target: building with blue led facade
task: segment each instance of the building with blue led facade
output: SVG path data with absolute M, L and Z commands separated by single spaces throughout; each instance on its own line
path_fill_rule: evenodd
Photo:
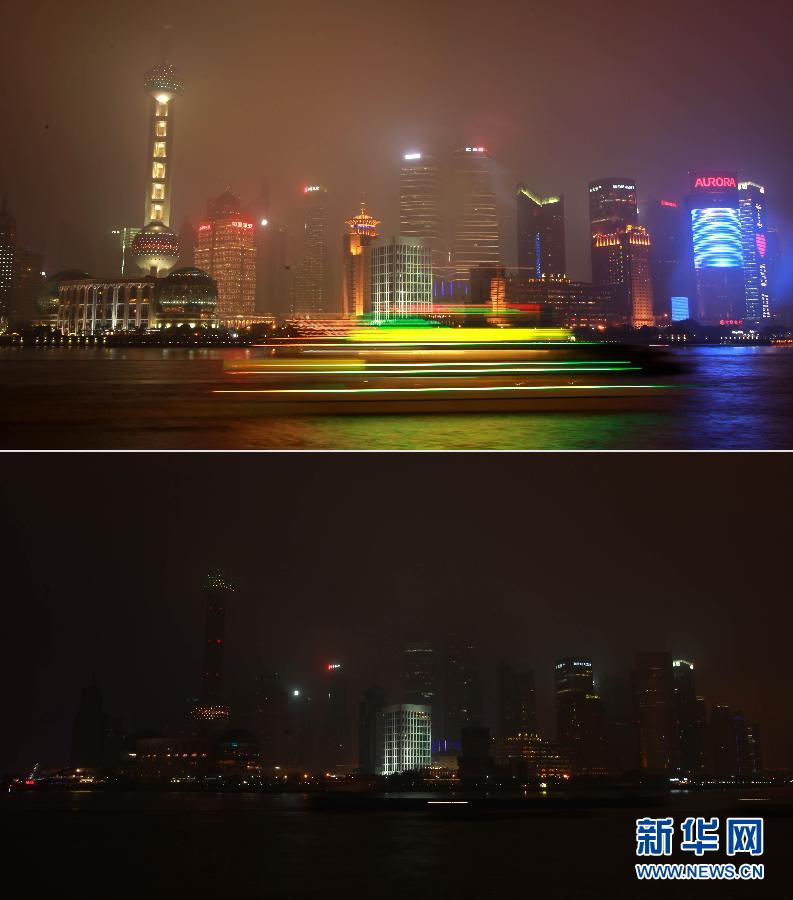
M 769 268 L 769 249 L 767 211 L 764 186 L 751 182 L 742 182 L 739 186 L 739 197 L 742 234 L 746 305 L 746 319 L 753 324 L 768 324 L 772 316 Z
M 742 325 L 746 317 L 746 295 L 744 279 L 744 254 L 737 172 L 700 172 L 691 174 L 691 193 L 687 199 L 691 222 L 696 294 L 691 315 L 705 324 Z

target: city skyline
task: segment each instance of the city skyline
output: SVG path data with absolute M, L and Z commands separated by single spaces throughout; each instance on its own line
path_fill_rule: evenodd
M 786 766 L 791 742 L 790 722 L 779 715 L 791 687 L 784 651 L 790 613 L 774 589 L 776 567 L 731 566 L 722 549 L 736 517 L 754 521 L 757 498 L 728 495 L 721 486 L 735 467 L 730 457 L 686 459 L 686 473 L 698 487 L 700 513 L 693 519 L 676 486 L 680 469 L 673 459 L 613 457 L 613 461 L 579 459 L 575 484 L 568 482 L 565 457 L 536 462 L 542 486 L 516 487 L 517 509 L 504 511 L 497 545 L 483 544 L 480 560 L 462 552 L 461 527 L 493 514 L 487 456 L 431 460 L 406 457 L 401 463 L 404 482 L 379 489 L 388 546 L 409 527 L 436 479 L 467 478 L 467 491 L 423 512 L 433 538 L 431 551 L 410 554 L 385 582 L 380 554 L 349 552 L 349 529 L 334 528 L 339 510 L 318 508 L 312 498 L 330 482 L 352 485 L 351 502 L 365 502 L 358 481 L 378 463 L 316 461 L 309 471 L 284 459 L 272 468 L 244 459 L 234 463 L 234 484 L 267 483 L 265 520 L 244 499 L 231 500 L 220 482 L 197 486 L 190 466 L 175 472 L 166 460 L 129 458 L 128 475 L 136 480 L 144 471 L 151 487 L 138 490 L 139 506 L 125 506 L 125 529 L 148 529 L 152 555 L 135 559 L 100 553 L 89 567 L 62 566 L 58 560 L 73 558 L 79 534 L 94 539 L 117 515 L 111 505 L 87 509 L 28 480 L 4 483 L 1 494 L 17 526 L 3 537 L 16 563 L 8 575 L 11 593 L 21 601 L 9 610 L 8 626 L 16 639 L 4 662 L 9 673 L 27 673 L 25 695 L 12 692 L 5 701 L 11 725 L 6 754 L 57 753 L 79 693 L 95 671 L 110 707 L 129 716 L 128 727 L 176 728 L 185 722 L 187 698 L 198 696 L 203 628 L 201 589 L 207 568 L 218 564 L 233 575 L 237 592 L 226 613 L 226 677 L 231 696 L 250 685 L 263 664 L 294 683 L 328 662 L 347 664 L 359 681 L 351 697 L 376 684 L 399 685 L 401 644 L 416 635 L 448 635 L 451 615 L 460 636 L 473 635 L 489 672 L 484 704 L 488 723 L 496 731 L 494 684 L 497 661 L 504 659 L 517 671 L 534 670 L 540 731 L 548 733 L 554 720 L 552 671 L 557 659 L 581 652 L 593 660 L 597 679 L 628 672 L 637 651 L 663 650 L 697 663 L 697 691 L 711 705 L 724 703 L 761 723 L 767 765 Z M 522 540 L 519 508 L 543 497 L 543 529 Z M 40 557 L 42 508 L 60 552 Z M 783 478 L 765 510 L 770 523 L 790 489 Z M 768 559 L 782 555 L 785 534 L 769 526 Z M 633 481 L 642 482 L 643 529 L 637 534 Z M 576 514 L 602 533 L 577 543 Z M 499 466 L 517 480 L 524 463 L 518 457 Z M 90 463 L 94 479 L 110 469 L 114 457 Z M 164 505 L 162 517 L 150 517 L 155 496 Z M 770 459 L 771 478 L 783 474 Z M 554 537 L 571 536 L 560 546 Z
M 218 104 L 217 91 L 221 83 L 244 95 L 256 81 L 247 69 L 225 71 L 216 85 L 211 82 L 212 64 L 193 55 L 207 36 L 203 31 L 211 14 L 189 16 L 185 7 L 175 9 L 170 54 L 189 87 L 179 99 L 179 138 L 175 149 L 178 174 L 174 184 L 175 221 L 199 221 L 205 199 L 229 186 L 242 196 L 254 196 L 264 174 L 273 180 L 273 204 L 294 221 L 297 213 L 287 207 L 310 173 L 328 185 L 332 197 L 330 245 L 362 190 L 384 219 L 383 233 L 398 234 L 398 177 L 403 155 L 418 146 L 442 153 L 471 142 L 487 146 L 501 170 L 500 191 L 504 200 L 522 180 L 540 192 L 565 194 L 571 276 L 588 281 L 584 185 L 609 171 L 625 171 L 640 185 L 640 196 L 680 197 L 686 192 L 686 172 L 701 167 L 733 167 L 741 176 L 767 185 L 771 219 L 789 234 L 792 203 L 790 183 L 772 142 L 742 147 L 737 129 L 746 130 L 745 112 L 730 119 L 726 109 L 713 105 L 686 123 L 693 140 L 686 143 L 684 129 L 675 131 L 671 151 L 653 156 L 656 140 L 651 129 L 639 144 L 638 130 L 644 114 L 632 110 L 621 129 L 599 128 L 600 144 L 587 141 L 587 156 L 572 160 L 570 150 L 559 151 L 559 142 L 581 133 L 582 124 L 571 115 L 549 116 L 549 99 L 515 95 L 509 52 L 492 77 L 501 90 L 468 92 L 467 105 L 453 104 L 442 121 L 430 124 L 421 108 L 412 115 L 397 101 L 390 123 L 370 137 L 372 148 L 363 161 L 355 158 L 357 120 L 346 110 L 341 118 L 352 127 L 332 137 L 330 152 L 319 156 L 309 143 L 301 141 L 302 130 L 279 127 L 262 141 L 224 142 L 221 152 L 212 125 L 234 114 L 242 101 Z M 108 79 L 118 118 L 111 129 L 112 137 L 124 135 L 123 150 L 92 162 L 93 179 L 113 184 L 113 209 L 94 192 L 79 203 L 58 201 L 62 186 L 50 191 L 40 180 L 36 197 L 24 167 L 5 157 L 13 148 L 5 147 L 1 173 L 19 170 L 9 202 L 19 221 L 23 241 L 45 251 L 49 271 L 67 267 L 96 268 L 89 249 L 79 249 L 80 232 L 100 232 L 120 221 L 137 222 L 143 171 L 146 98 L 140 90 L 140 60 L 114 60 L 125 83 L 136 81 L 135 97 L 118 80 Z M 663 31 L 681 11 L 673 5 L 667 18 L 657 23 L 662 33 L 646 46 L 644 88 L 664 108 L 683 91 L 685 72 L 666 71 L 665 92 L 650 78 L 664 67 Z M 549 74 L 554 97 L 563 105 L 580 110 L 589 86 L 556 72 L 541 55 L 537 68 Z M 46 123 L 30 130 L 32 159 L 51 151 L 66 123 L 54 135 Z M 423 43 L 440 29 L 461 29 L 467 41 L 471 37 L 459 19 L 453 24 L 442 16 L 445 5 L 441 3 L 417 39 Z M 288 99 L 291 91 L 302 90 L 304 75 L 278 80 L 283 99 L 272 105 L 288 122 L 293 114 Z M 755 115 L 760 116 L 773 95 L 782 62 L 774 57 L 769 48 L 769 78 Z M 624 30 L 639 50 L 635 24 L 616 19 L 608 9 L 596 29 Z M 551 40 L 560 37 L 564 28 L 556 13 L 543 13 L 539 20 Z M 734 90 L 736 110 L 741 108 L 740 92 L 748 90 L 738 71 L 725 82 L 721 71 L 721 90 Z M 519 21 L 523 13 L 510 3 L 503 3 L 502 20 Z M 517 111 L 525 115 L 527 102 L 536 105 L 524 134 L 518 126 Z M 727 15 L 718 20 L 726 41 L 738 39 Z M 108 27 L 122 27 L 129 10 L 121 3 Z M 55 233 L 58 219 L 74 224 L 65 243 Z M 237 30 L 257 17 L 248 8 L 230 26 Z M 689 9 L 684 16 L 693 31 L 703 13 Z M 319 71 L 333 64 L 320 51 L 312 66 Z M 278 10 L 273 23 L 287 25 L 292 14 Z M 602 63 L 614 77 L 623 64 L 610 60 Z M 332 12 L 316 10 L 323 23 L 332 25 Z M 334 94 L 321 122 L 337 109 Z M 43 205 L 43 194 L 56 206 L 58 216 Z M 592 50 L 579 44 L 575 47 L 585 60 Z M 150 48 L 153 58 L 143 63 L 157 64 L 156 48 Z M 304 149 L 294 153 L 293 136 Z M 63 108 L 68 110 L 72 95 L 66 94 Z M 505 230 L 511 235 L 515 224 L 507 221 Z M 776 14 L 772 4 L 767 4 L 770 19 Z M 502 38 L 511 49 L 512 37 Z M 361 115 L 370 99 L 365 95 Z M 24 106 L 19 115 L 31 115 Z

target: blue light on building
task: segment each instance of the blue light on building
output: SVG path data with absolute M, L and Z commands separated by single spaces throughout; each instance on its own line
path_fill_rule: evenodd
M 674 322 L 687 321 L 690 317 L 690 312 L 689 297 L 671 297 L 671 307 L 672 321 Z
M 706 209 L 691 209 L 695 263 L 696 269 L 715 268 L 730 269 L 743 267 L 743 247 L 740 214 L 738 208 L 710 208 Z

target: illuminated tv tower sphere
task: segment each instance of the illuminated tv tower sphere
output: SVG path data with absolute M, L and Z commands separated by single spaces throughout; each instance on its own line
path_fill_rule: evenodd
M 145 73 L 144 87 L 148 94 L 161 103 L 168 103 L 183 90 L 182 82 L 173 66 L 168 63 L 163 63 L 154 66 Z
M 131 245 L 131 255 L 141 269 L 148 274 L 157 276 L 170 270 L 175 264 L 179 256 L 179 243 L 178 236 L 161 222 L 157 221 L 152 221 L 142 229 L 134 239 Z

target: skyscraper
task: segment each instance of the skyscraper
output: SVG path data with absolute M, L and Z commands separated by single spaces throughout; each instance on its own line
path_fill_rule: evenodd
M 690 241 L 686 225 L 686 211 L 680 202 L 667 199 L 652 199 L 641 206 L 642 220 L 651 237 L 650 258 L 651 277 L 655 316 L 672 318 L 672 297 L 689 299 L 691 282 L 690 269 L 691 264 Z
M 498 669 L 498 736 L 503 739 L 520 735 L 534 735 L 538 734 L 537 723 L 534 671 L 517 672 L 505 662 L 500 662 Z
M 0 213 L 0 328 L 9 319 L 15 267 L 16 245 L 16 220 L 7 212 L 6 199 L 4 195 L 2 209 Z
M 449 249 L 444 225 L 442 177 L 437 157 L 425 153 L 413 152 L 404 155 L 400 176 L 400 237 L 422 240 L 432 253 L 433 271 L 441 276 L 448 265 Z
M 437 740 L 443 742 L 443 749 L 459 748 L 464 726 L 481 724 L 483 713 L 483 698 L 477 649 L 474 642 L 457 634 L 449 634 L 446 641 L 443 676 L 442 695 L 442 712 L 443 718 Z
M 431 709 L 427 706 L 410 704 L 386 705 L 380 713 L 379 746 L 380 774 L 388 775 L 417 770 L 429 767 L 431 763 Z
M 764 186 L 751 182 L 739 183 L 739 197 L 741 221 L 746 302 L 746 320 L 759 326 L 768 324 L 772 316 L 769 259 L 769 252 L 767 206 Z
M 402 661 L 403 695 L 404 702 L 417 705 L 437 706 L 439 690 L 438 677 L 438 662 L 436 650 L 434 643 L 426 640 L 409 642 L 404 645 Z
M 609 288 L 612 296 L 612 309 L 609 317 L 611 324 L 639 327 L 654 324 L 653 293 L 650 272 L 650 257 L 651 239 L 646 229 L 638 224 L 638 211 L 635 182 L 628 179 L 602 179 L 589 185 L 589 197 L 593 284 Z
M 82 689 L 79 707 L 74 719 L 70 759 L 72 767 L 98 768 L 103 764 L 104 754 L 105 717 L 102 693 L 93 680 L 90 685 Z
M 500 238 L 492 158 L 484 147 L 463 147 L 454 151 L 452 158 L 452 170 L 451 197 L 453 228 L 452 255 L 452 277 L 460 286 L 463 293 L 467 292 L 471 269 L 477 266 L 496 267 L 500 264 Z
M 606 766 L 605 721 L 601 698 L 595 691 L 592 660 L 581 657 L 571 657 L 557 661 L 555 668 L 555 681 L 557 712 L 557 739 L 560 746 L 571 751 L 577 771 L 584 774 L 601 774 Z
M 639 653 L 636 657 L 634 672 L 634 686 L 639 722 L 642 768 L 654 770 L 672 770 L 678 768 L 680 760 L 678 727 L 675 705 L 675 686 L 671 656 L 666 653 Z
M 678 725 L 680 758 L 680 768 L 691 774 L 703 774 L 707 768 L 707 732 L 706 709 L 703 699 L 696 696 L 694 676 L 694 664 L 685 660 L 674 660 L 672 666 L 675 708 Z
M 389 241 L 379 240 L 372 247 L 372 273 L 371 280 L 372 302 L 372 319 L 377 324 L 391 320 L 432 314 L 433 305 L 432 264 L 430 250 L 419 240 L 403 238 L 394 238 Z
M 358 765 L 361 772 L 366 775 L 373 775 L 378 774 L 382 766 L 382 761 L 380 757 L 381 748 L 378 739 L 380 728 L 381 713 L 385 704 L 385 696 L 382 689 L 376 686 L 365 691 L 359 705 L 358 740 L 359 745 L 358 760 Z
M 110 264 L 110 274 L 124 276 L 130 274 L 130 268 L 134 275 L 137 267 L 132 265 L 131 250 L 133 241 L 141 231 L 141 227 L 131 226 L 124 226 L 112 229 L 109 233 L 110 242 L 112 249 L 112 258 Z
M 195 266 L 212 276 L 218 287 L 218 317 L 228 323 L 236 317 L 252 316 L 255 312 L 257 246 L 254 220 L 242 213 L 240 199 L 228 190 L 208 204 L 207 219 L 198 227 L 198 241 L 195 254 Z
M 327 315 L 332 311 L 328 291 L 328 269 L 326 235 L 327 223 L 327 192 L 324 187 L 317 185 L 310 185 L 304 188 L 304 234 L 302 255 L 294 278 L 294 312 L 297 316 L 307 318 L 320 318 Z
M 150 174 L 147 185 L 144 219 L 144 223 L 157 221 L 170 228 L 175 99 L 184 87 L 173 66 L 165 62 L 151 68 L 145 75 L 145 90 L 151 98 L 150 125 Z
M 692 230 L 696 291 L 695 317 L 705 324 L 743 324 L 746 316 L 746 287 L 744 279 L 744 253 L 737 176 L 736 172 L 710 172 L 691 174 L 691 191 L 688 201 Z
M 360 213 L 346 222 L 349 230 L 343 239 L 343 288 L 342 311 L 345 318 L 358 318 L 371 312 L 371 244 L 377 237 L 377 226 L 381 223 L 366 213 L 365 204 L 362 203 Z
M 718 704 L 713 706 L 710 719 L 711 769 L 713 775 L 718 779 L 727 779 L 734 778 L 737 774 L 738 770 L 737 751 L 733 718 L 730 707 Z
M 564 202 L 562 197 L 541 197 L 533 193 L 525 185 L 519 185 L 517 193 L 517 217 L 518 267 L 535 278 L 559 279 L 566 276 L 566 258 Z
M 213 570 L 208 574 L 203 591 L 206 613 L 204 648 L 200 698 L 192 711 L 193 718 L 200 723 L 223 723 L 229 718 L 230 712 L 229 707 L 224 703 L 223 684 L 223 675 L 226 604 L 235 590 L 233 586 L 219 570 Z
M 286 761 L 289 726 L 288 696 L 277 673 L 265 668 L 258 673 L 255 684 L 254 732 L 259 745 L 262 765 L 267 766 L 283 765 Z
M 348 705 L 347 670 L 340 662 L 326 663 L 322 677 L 321 708 L 317 711 L 320 716 L 320 756 L 319 761 L 323 767 L 330 768 L 338 765 L 355 763 L 355 751 L 352 745 L 350 722 L 350 713 Z

